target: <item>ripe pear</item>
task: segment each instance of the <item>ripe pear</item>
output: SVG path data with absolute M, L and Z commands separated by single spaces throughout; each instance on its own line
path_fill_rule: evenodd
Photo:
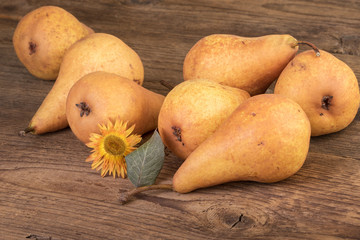
M 305 113 L 298 104 L 290 99 L 280 95 L 270 94 L 262 94 L 250 98 L 243 103 L 219 126 L 217 130 L 192 152 L 176 172 L 173 178 L 173 189 L 180 193 L 186 193 L 197 189 L 234 181 L 253 181 L 267 183 L 277 182 L 293 175 L 301 168 L 306 158 L 309 147 L 311 130 L 310 123 Z
M 183 66 L 183 74 L 184 80 L 195 79 L 209 79 L 222 84 L 243 89 L 253 95 L 264 93 L 271 83 L 276 79 L 287 64 L 295 55 L 298 49 L 297 40 L 289 35 L 268 35 L 259 37 L 249 38 L 225 34 L 215 34 L 204 37 L 200 40 L 190 49 L 185 58 Z
M 158 115 L 165 97 L 149 90 L 137 84 L 133 81 L 115 74 L 100 71 L 87 74 L 74 84 L 69 93 L 66 104 L 66 115 L 71 129 L 78 139 L 85 143 L 89 143 L 89 137 L 91 133 L 99 133 L 99 129 L 98 124 L 103 124 L 110 120 L 118 119 L 124 122 L 128 122 L 129 127 L 135 124 L 135 128 L 133 132 L 141 135 L 157 127 Z
M 59 130 L 68 126 L 66 115 L 66 99 L 70 89 L 80 78 L 89 73 L 97 71 L 104 71 L 117 74 L 129 79 L 141 85 L 144 78 L 144 71 L 142 61 L 136 52 L 118 38 L 112 35 L 103 33 L 94 33 L 80 40 L 72 45 L 65 54 L 60 69 L 59 75 L 54 85 L 35 114 L 25 132 L 31 132 L 36 134 L 40 134 Z
M 240 89 L 222 85 L 213 81 L 197 79 L 199 80 L 189 80 L 181 83 L 171 90 L 166 97 L 159 114 L 158 129 L 164 144 L 179 158 L 184 159 L 195 149 L 209 136 L 213 133 L 216 129 L 236 108 L 250 96 L 246 91 Z
M 274 93 L 286 96 L 297 102 L 303 109 L 306 113 L 311 123 L 311 128 L 312 136 L 317 136 L 331 133 L 339 131 L 345 128 L 352 122 L 356 115 L 359 107 L 360 101 L 359 85 L 356 77 L 353 71 L 348 65 L 331 54 L 325 51 L 320 50 L 320 56 L 317 56 L 312 50 L 308 50 L 299 54 L 288 64 L 279 77 L 275 86 Z
M 43 6 L 32 11 L 27 14 L 21 19 L 16 28 L 13 37 L 13 43 L 15 51 L 19 59 L 31 74 L 41 79 L 48 80 L 55 80 L 58 75 L 60 66 L 65 52 L 73 43 L 94 32 L 93 30 L 80 22 L 70 13 L 60 7 L 52 6 Z

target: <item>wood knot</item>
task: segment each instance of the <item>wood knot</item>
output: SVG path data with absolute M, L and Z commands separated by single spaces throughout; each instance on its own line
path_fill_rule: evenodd
M 347 54 L 351 55 L 360 56 L 360 37 L 356 35 L 347 35 L 339 38 L 339 43 L 331 50 L 335 53 Z
M 221 207 L 211 206 L 207 211 L 207 218 L 208 220 L 211 224 L 212 225 L 217 228 L 232 229 L 249 229 L 255 226 L 255 220 L 253 219 L 249 216 L 248 217 L 244 211 L 244 213 L 236 209 L 231 206 L 227 207 Z

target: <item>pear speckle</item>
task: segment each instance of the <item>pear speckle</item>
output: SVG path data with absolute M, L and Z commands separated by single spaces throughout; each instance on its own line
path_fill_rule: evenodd
M 177 139 L 177 141 L 181 142 L 184 147 L 184 143 L 182 142 L 181 129 L 181 128 L 174 126 L 172 126 L 172 128 L 174 131 L 173 130 L 173 134 Z

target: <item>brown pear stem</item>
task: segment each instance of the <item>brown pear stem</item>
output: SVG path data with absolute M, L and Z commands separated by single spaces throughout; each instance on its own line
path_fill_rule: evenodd
M 164 189 L 169 190 L 173 190 L 173 188 L 172 184 L 161 184 L 157 185 L 152 185 L 140 187 L 133 189 L 122 194 L 119 199 L 121 204 L 123 205 L 129 201 L 130 197 L 134 195 L 145 191 L 152 190 Z
M 310 46 L 315 52 L 317 57 L 321 56 L 320 55 L 320 52 L 318 48 L 312 43 L 305 41 L 297 41 L 296 46 L 300 44 L 304 44 Z
M 171 90 L 175 87 L 173 85 L 168 82 L 164 80 L 160 80 L 160 83 L 164 86 L 170 90 Z
M 22 132 L 21 130 L 18 134 L 20 135 L 18 136 L 25 136 L 27 133 L 32 132 L 35 130 L 34 127 L 29 127 L 25 128 Z

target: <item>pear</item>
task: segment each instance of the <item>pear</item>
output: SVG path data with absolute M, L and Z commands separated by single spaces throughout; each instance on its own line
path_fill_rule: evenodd
M 192 152 L 176 172 L 173 178 L 173 189 L 180 193 L 186 193 L 197 189 L 234 181 L 253 181 L 265 183 L 270 183 L 280 181 L 293 175 L 301 168 L 306 158 L 309 147 L 311 130 L 310 123 L 305 113 L 297 103 L 284 96 L 272 94 L 262 94 L 250 98 L 243 103 L 219 126 L 217 130 Z
M 115 74 L 100 71 L 87 74 L 74 84 L 69 93 L 66 104 L 66 115 L 71 129 L 78 139 L 85 143 L 89 143 L 89 137 L 91 133 L 99 133 L 99 128 L 98 124 L 103 124 L 110 120 L 114 121 L 118 119 L 124 122 L 128 122 L 129 127 L 135 124 L 135 128 L 133 132 L 141 135 L 157 127 L 158 115 L 165 97 L 161 95 L 146 89 L 133 81 Z
M 14 32 L 13 39 L 13 45 L 16 53 L 19 59 L 31 74 L 41 79 L 48 80 L 55 80 L 58 75 L 59 70 L 62 59 L 65 52 L 71 45 L 80 39 L 94 32 L 93 30 L 80 22 L 70 13 L 60 7 L 52 6 L 43 6 L 32 11 L 25 15 L 19 22 Z
M 178 85 L 169 92 L 165 99 L 159 114 L 158 129 L 164 144 L 179 158 L 184 159 L 205 140 L 208 136 L 212 134 L 221 123 L 243 102 L 251 96 L 246 91 L 236 88 L 228 87 L 212 81 L 200 79 L 184 81 Z
M 298 49 L 297 40 L 289 35 L 268 35 L 259 37 L 249 38 L 225 34 L 214 34 L 205 37 L 200 40 L 190 49 L 185 58 L 183 66 L 183 74 L 184 80 L 195 79 L 199 78 L 212 80 L 222 84 L 243 89 L 253 95 L 264 93 L 271 83 L 276 79 L 287 64 L 295 55 Z
M 112 35 L 103 33 L 94 33 L 80 40 L 72 45 L 65 54 L 60 69 L 59 75 L 52 88 L 35 114 L 30 122 L 28 127 L 24 132 L 31 132 L 36 134 L 40 134 L 59 130 L 68 126 L 66 115 L 66 99 L 70 89 L 80 78 L 89 73 L 97 71 L 104 71 L 118 74 L 135 82 L 142 85 L 144 77 L 144 71 L 141 59 L 135 51 L 118 38 Z
M 319 50 L 320 55 L 318 56 L 310 49 L 299 54 L 288 64 L 279 77 L 275 86 L 274 93 L 286 96 L 297 102 L 303 109 L 306 113 L 311 123 L 311 128 L 312 136 L 317 136 L 331 133 L 339 131 L 345 128 L 352 122 L 356 115 L 359 107 L 360 101 L 359 85 L 356 76 L 350 67 L 345 63 L 326 51 Z

